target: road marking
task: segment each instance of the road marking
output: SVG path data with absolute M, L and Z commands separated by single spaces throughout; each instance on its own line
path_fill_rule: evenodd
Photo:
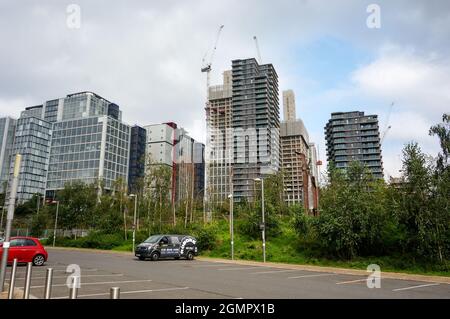
M 412 289 L 420 288 L 424 287 L 435 286 L 439 285 L 439 283 L 434 283 L 432 284 L 427 284 L 414 286 L 402 288 L 395 289 L 392 291 L 400 291 Z
M 367 281 L 367 278 L 363 278 L 363 279 L 352 280 L 350 281 L 338 282 L 335 284 L 345 284 L 354 283 L 358 282 Z
M 266 271 L 260 272 L 250 273 L 253 274 L 265 274 L 276 273 L 291 272 L 302 271 L 300 270 L 275 270 L 271 271 Z
M 81 286 L 92 285 L 98 285 L 111 284 L 130 283 L 149 282 L 153 281 L 151 280 L 130 280 L 128 281 L 118 281 L 100 282 L 93 282 L 85 283 L 81 282 L 80 284 Z M 63 287 L 68 285 L 66 284 L 55 284 L 57 285 L 52 285 L 52 287 Z M 31 286 L 31 289 L 44 288 L 46 287 L 44 286 Z
M 128 294 L 146 293 L 151 292 L 169 291 L 178 290 L 185 290 L 190 288 L 188 287 L 177 287 L 175 288 L 168 288 L 156 289 L 144 290 L 128 291 L 120 292 L 121 295 Z M 78 298 L 88 297 L 105 296 L 109 296 L 110 294 L 109 292 L 107 293 L 88 294 L 84 295 L 78 295 Z M 51 299 L 68 299 L 67 295 L 66 297 L 55 297 Z
M 123 276 L 123 274 L 113 274 L 109 275 L 104 274 L 100 275 L 81 275 L 81 278 L 86 277 L 110 277 L 119 276 Z M 69 276 L 55 276 L 53 277 L 54 279 L 59 278 L 66 278 Z M 44 279 L 47 277 L 32 277 L 32 281 L 34 279 Z M 23 280 L 26 278 L 16 278 L 16 280 Z M 5 279 L 5 281 L 8 280 L 10 279 Z
M 194 268 L 209 267 L 219 267 L 232 266 L 234 265 L 221 264 L 217 264 L 213 265 L 210 264 L 206 265 L 200 265 L 190 266 Z
M 332 273 L 330 274 L 320 274 L 308 275 L 296 276 L 292 277 L 288 277 L 288 279 L 304 278 L 317 277 L 326 276 L 335 275 L 337 274 Z
M 249 267 L 233 268 L 226 268 L 216 269 L 219 271 L 226 271 L 241 270 L 252 269 L 259 268 L 259 269 L 264 266 L 258 266 L 254 267 Z
M 100 270 L 96 269 L 81 269 L 81 273 L 86 272 L 96 272 Z M 66 272 L 66 270 L 55 270 L 54 268 L 53 273 L 59 272 L 57 273 L 65 273 L 70 274 L 73 272 Z M 46 273 L 46 270 L 43 270 L 39 269 L 37 270 L 33 270 L 33 275 L 34 273 L 38 273 L 40 274 L 42 273 Z M 22 271 L 25 272 L 26 272 L 26 270 Z

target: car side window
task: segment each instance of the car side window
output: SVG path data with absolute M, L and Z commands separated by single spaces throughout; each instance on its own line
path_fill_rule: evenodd
M 37 246 L 37 245 L 34 241 L 30 239 L 26 239 L 25 241 L 25 245 L 23 246 Z
M 172 245 L 179 245 L 180 243 L 179 238 L 175 236 L 172 236 L 171 238 L 170 236 L 170 240 Z
M 160 241 L 160 244 L 168 244 L 168 240 L 167 237 L 163 237 Z
M 20 247 L 24 246 L 25 243 L 23 239 L 12 239 L 10 243 L 10 247 Z

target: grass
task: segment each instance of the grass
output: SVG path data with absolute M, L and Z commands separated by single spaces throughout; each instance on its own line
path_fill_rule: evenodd
M 281 226 L 282 232 L 280 236 L 272 238 L 269 235 L 266 240 L 266 260 L 270 262 L 274 262 L 334 267 L 365 270 L 369 264 L 378 264 L 383 272 L 399 272 L 413 274 L 444 276 L 449 277 L 450 271 L 445 269 L 444 265 L 432 265 L 417 262 L 407 256 L 398 255 L 394 256 L 386 256 L 358 257 L 351 260 L 343 260 L 321 257 L 319 253 L 306 244 L 301 242 L 292 228 L 284 221 Z M 235 231 L 234 244 L 235 242 L 235 258 L 245 260 L 262 261 L 262 240 L 250 238 Z M 215 249 L 201 252 L 203 256 L 228 259 L 231 258 L 231 248 L 228 224 L 223 223 L 219 223 L 219 232 Z

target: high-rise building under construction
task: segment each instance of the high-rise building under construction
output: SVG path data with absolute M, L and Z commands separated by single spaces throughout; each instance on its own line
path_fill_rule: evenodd
M 232 124 L 232 75 L 230 70 L 223 72 L 223 84 L 210 87 L 208 91 L 208 101 L 206 106 L 207 136 L 206 150 L 205 152 L 207 164 L 205 172 L 206 178 L 206 203 L 211 209 L 226 200 L 231 191 L 231 177 L 233 157 L 232 138 L 232 134 L 231 130 Z

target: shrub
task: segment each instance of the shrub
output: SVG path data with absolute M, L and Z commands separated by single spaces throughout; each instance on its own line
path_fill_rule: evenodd
M 193 227 L 192 231 L 192 235 L 197 238 L 197 245 L 199 250 L 211 250 L 215 248 L 218 235 L 218 228 L 216 224 L 210 224 L 208 225 L 198 225 Z

